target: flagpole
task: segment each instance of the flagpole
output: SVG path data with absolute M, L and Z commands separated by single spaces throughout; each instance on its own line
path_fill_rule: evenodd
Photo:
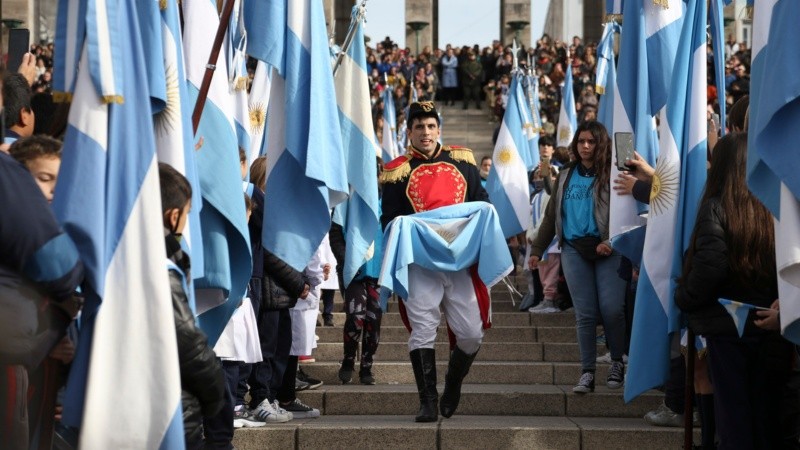
M 198 97 L 193 111 L 192 118 L 193 134 L 196 134 L 210 87 L 211 82 L 216 68 L 216 64 L 224 37 L 228 27 L 234 3 L 234 0 L 227 0 L 223 8 L 216 34 L 204 75 L 199 91 Z
M 364 19 L 365 12 L 365 8 L 367 0 L 362 0 L 359 10 L 355 18 L 355 24 L 351 20 L 351 25 L 346 36 L 341 50 L 337 57 L 335 64 L 333 68 L 333 71 L 334 77 L 343 60 L 344 56 L 352 43 L 352 40 L 355 34 L 355 30 L 357 26 L 357 23 Z
M 684 450 L 691 450 L 693 446 L 693 411 L 692 402 L 694 394 L 694 383 L 695 361 L 696 348 L 695 341 L 695 334 L 691 328 L 687 326 L 687 355 L 685 381 L 684 431 Z

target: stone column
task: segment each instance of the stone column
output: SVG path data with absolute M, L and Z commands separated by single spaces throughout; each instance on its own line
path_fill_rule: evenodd
M 504 45 L 509 45 L 513 43 L 514 38 L 518 36 L 518 45 L 522 48 L 526 48 L 531 45 L 530 19 L 531 17 L 531 0 L 501 0 L 500 16 L 501 40 Z
M 434 36 L 434 31 L 439 30 L 434 18 L 434 3 L 439 3 L 432 0 L 405 0 L 405 7 L 406 39 L 406 46 L 410 48 L 412 53 L 415 55 L 419 54 L 425 46 L 429 46 L 433 47 L 435 45 Z
M 583 27 L 583 39 L 585 44 L 592 42 L 599 43 L 602 36 L 603 28 L 603 21 L 605 13 L 605 10 L 603 2 L 596 2 L 586 1 L 584 4 Z

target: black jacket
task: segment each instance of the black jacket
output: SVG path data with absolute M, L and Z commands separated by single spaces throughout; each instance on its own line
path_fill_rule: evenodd
M 690 326 L 698 334 L 709 336 L 737 336 L 736 328 L 731 317 L 717 300 L 721 298 L 738 301 L 768 308 L 778 296 L 777 287 L 777 276 L 774 272 L 766 280 L 758 280 L 751 274 L 733 272 L 729 264 L 728 247 L 726 241 L 726 219 L 718 198 L 711 198 L 700 206 L 695 225 L 695 246 L 691 261 L 685 260 L 684 264 L 691 263 L 691 269 L 679 283 L 676 290 L 675 299 L 677 306 L 687 314 Z M 746 324 L 744 335 L 762 335 L 768 332 L 753 325 L 755 314 L 751 311 Z
M 262 305 L 268 305 L 276 303 L 272 297 L 286 295 L 290 299 L 291 303 L 288 307 L 293 307 L 297 300 L 305 289 L 306 281 L 302 273 L 296 270 L 284 261 L 264 248 L 264 272 L 263 281 L 265 288 L 263 292 Z
M 183 283 L 183 276 L 176 270 L 169 270 L 169 277 L 173 308 L 181 378 L 184 432 L 187 448 L 196 448 L 202 445 L 203 435 L 202 429 L 203 417 L 211 417 L 217 414 L 224 404 L 225 389 L 223 372 L 214 352 L 208 345 L 207 338 L 203 331 L 196 326 L 194 316 L 189 306 Z M 165 229 L 167 252 L 171 260 L 187 274 L 190 270 L 188 257 L 182 251 L 176 238 Z

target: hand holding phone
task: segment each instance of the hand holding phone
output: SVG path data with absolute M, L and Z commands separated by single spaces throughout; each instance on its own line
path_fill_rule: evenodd
M 627 132 L 616 132 L 614 136 L 616 155 L 616 160 L 617 168 L 621 171 L 632 171 L 636 169 L 626 165 L 626 162 L 634 159 L 634 137 L 633 133 Z
M 23 56 L 29 52 L 30 44 L 30 30 L 23 28 L 15 28 L 9 30 L 8 45 L 8 53 L 7 68 L 9 72 L 17 72 L 23 61 Z

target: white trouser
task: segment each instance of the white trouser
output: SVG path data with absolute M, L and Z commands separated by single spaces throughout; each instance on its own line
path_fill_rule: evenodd
M 405 304 L 408 319 L 412 329 L 408 344 L 409 351 L 421 348 L 433 348 L 441 318 L 440 307 L 444 311 L 447 323 L 457 339 L 457 346 L 467 354 L 475 353 L 480 347 L 484 333 L 478 304 L 471 277 L 467 269 L 456 272 L 439 272 L 429 270 L 411 263 L 408 274 L 409 286 L 409 297 Z

